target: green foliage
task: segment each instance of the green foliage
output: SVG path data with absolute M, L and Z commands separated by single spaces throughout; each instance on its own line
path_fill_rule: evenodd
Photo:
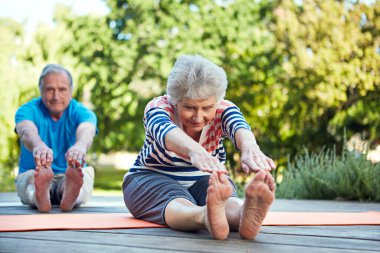
M 370 141 L 377 141 L 380 117 L 376 110 L 379 105 L 379 71 L 380 57 L 378 52 L 379 28 L 375 20 L 380 4 L 375 2 L 372 6 L 346 1 L 302 1 L 298 6 L 292 1 L 261 1 L 239 0 L 219 4 L 212 0 L 204 1 L 140 1 L 108 0 L 111 11 L 107 17 L 76 16 L 67 8 L 61 6 L 56 13 L 56 22 L 66 33 L 67 41 L 75 42 L 62 44 L 60 51 L 76 60 L 73 64 L 78 81 L 77 99 L 82 100 L 89 93 L 90 101 L 99 118 L 99 135 L 93 149 L 99 152 L 107 152 L 113 150 L 139 150 L 144 138 L 144 130 L 142 124 L 143 111 L 147 101 L 153 97 L 164 93 L 168 74 L 177 56 L 186 53 L 197 53 L 209 58 L 226 69 L 229 80 L 227 97 L 239 106 L 250 124 L 263 150 L 282 163 L 288 154 L 292 156 L 298 152 L 303 145 L 315 151 L 322 147 L 342 140 L 336 129 L 346 126 L 350 134 L 358 132 L 364 133 Z M 233 149 L 228 149 L 233 155 Z
M 337 156 L 335 149 L 325 149 L 317 153 L 310 153 L 305 149 L 303 154 L 295 156 L 294 162 L 289 162 L 286 170 L 276 192 L 276 197 L 281 198 L 314 199 L 338 199 L 353 200 L 380 201 L 380 163 L 374 164 L 367 160 L 365 155 L 344 149 L 341 156 Z
M 275 126 L 266 130 L 266 135 L 278 137 L 273 141 L 286 147 L 286 151 L 293 155 L 304 145 L 312 150 L 341 141 L 342 137 L 337 130 L 345 127 L 350 135 L 356 132 L 364 133 L 370 141 L 378 141 L 380 116 L 377 109 L 380 105 L 380 75 L 379 71 L 380 61 L 379 46 L 380 24 L 376 18 L 380 10 L 380 2 L 376 1 L 373 5 L 369 6 L 357 1 L 340 1 L 328 0 L 302 1 L 298 6 L 293 0 L 283 0 L 276 8 L 273 13 L 276 20 L 272 30 L 276 38 L 276 52 L 282 58 L 281 65 L 282 72 L 278 79 L 278 83 L 283 83 L 282 88 L 283 94 L 278 102 L 281 114 L 272 114 L 268 117 L 276 122 Z
M 20 58 L 24 51 L 24 34 L 22 25 L 12 20 L 0 18 L 0 46 L 2 49 L 0 55 L 0 91 L 0 120 L 0 190 L 13 190 L 13 185 L 14 175 L 13 171 L 18 159 L 19 147 L 17 141 L 17 137 L 14 131 L 15 126 L 14 121 L 14 115 L 19 105 L 24 103 L 35 94 L 35 90 L 30 87 L 28 78 L 32 75 L 30 69 Z

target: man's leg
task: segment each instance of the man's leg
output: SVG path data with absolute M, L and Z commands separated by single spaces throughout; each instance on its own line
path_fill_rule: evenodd
M 23 204 L 36 208 L 36 205 L 34 201 L 34 190 L 35 192 L 34 183 L 34 176 L 35 170 L 29 170 L 22 173 L 18 174 L 16 178 L 15 183 L 17 194 Z
M 85 203 L 91 198 L 93 190 L 95 176 L 95 172 L 93 167 L 89 166 L 82 169 L 83 175 L 83 184 L 80 190 L 79 196 L 78 197 L 75 203 L 75 206 L 73 207 L 78 207 L 83 204 Z
M 16 187 L 18 195 L 23 203 L 28 205 L 32 207 L 36 207 L 40 212 L 49 212 L 51 208 L 50 197 L 50 193 L 49 193 L 53 176 L 53 172 L 51 167 L 37 167 L 36 170 L 29 170 L 25 172 L 18 175 L 16 179 Z
M 82 187 L 83 183 L 83 178 L 84 176 L 81 168 L 76 168 L 69 166 L 66 171 L 63 184 L 62 185 L 61 191 L 63 191 L 63 196 L 60 205 L 61 210 L 64 211 L 71 211 L 73 208 L 79 195 L 81 187 Z
M 78 169 L 72 168 L 67 170 L 64 178 L 59 187 L 59 191 L 61 191 L 63 196 L 61 202 L 60 207 L 62 211 L 71 211 L 74 207 L 78 207 L 82 204 L 86 203 L 90 198 L 92 194 L 94 182 L 95 175 L 94 168 L 89 166 L 82 169 Z
M 54 175 L 51 167 L 47 167 L 37 167 L 35 172 L 34 174 L 34 178 L 35 194 L 34 192 L 37 207 L 40 212 L 49 212 L 51 208 L 50 195 L 50 189 L 52 180 Z

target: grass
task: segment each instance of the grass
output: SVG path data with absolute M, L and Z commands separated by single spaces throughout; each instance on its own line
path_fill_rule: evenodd
M 93 195 L 100 196 L 123 196 L 123 194 L 121 190 L 106 190 L 99 188 L 95 188 L 93 191 Z
M 122 184 L 124 175 L 126 172 L 125 170 L 121 170 L 113 168 L 103 168 L 105 169 L 100 169 L 95 171 L 95 176 L 94 189 L 99 191 L 100 192 L 111 191 L 115 192 L 117 191 L 121 193 L 122 191 Z

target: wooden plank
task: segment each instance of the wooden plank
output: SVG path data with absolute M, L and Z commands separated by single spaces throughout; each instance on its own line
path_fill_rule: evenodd
M 45 231 L 13 233 L 1 233 L 0 238 L 9 237 L 9 238 L 30 239 L 40 240 L 42 238 L 48 238 L 48 240 L 65 242 L 72 242 L 88 244 L 95 244 L 102 242 L 112 245 L 124 246 L 141 248 L 149 246 L 155 249 L 168 250 L 189 250 L 197 252 L 203 251 L 212 252 L 239 252 L 254 248 L 259 248 L 268 252 L 281 249 L 286 249 L 303 248 L 308 250 L 313 249 L 317 251 L 325 250 L 342 251 L 348 250 L 365 251 L 377 251 L 380 247 L 380 242 L 367 240 L 349 239 L 308 236 L 286 235 L 277 235 L 259 234 L 256 241 L 241 240 L 237 233 L 232 233 L 228 240 L 224 241 L 218 241 L 211 239 L 209 235 L 196 236 L 189 234 L 185 238 L 183 233 L 171 237 L 165 230 L 161 230 L 162 233 L 153 235 L 148 233 L 138 235 L 127 232 L 130 230 L 121 230 L 116 233 L 104 230 L 105 231 L 93 231 L 89 232 L 79 231 Z
M 263 226 L 260 233 L 277 235 L 276 234 L 292 235 L 315 236 L 330 237 L 352 239 L 358 239 L 380 241 L 380 226 Z
M 332 237 L 346 239 L 355 239 L 379 241 L 380 239 L 380 226 L 316 226 L 311 227 L 307 226 L 296 227 L 284 226 L 264 226 L 259 233 L 264 234 L 271 234 L 275 236 L 278 234 L 287 235 L 311 236 L 324 237 Z M 83 230 L 81 231 L 93 232 L 97 231 L 113 233 L 123 233 L 140 235 L 144 234 L 149 235 L 160 235 L 165 234 L 165 236 L 194 238 L 207 237 L 208 233 L 207 231 L 187 232 L 178 231 L 166 228 L 146 228 L 144 229 L 115 229 L 106 231 L 104 230 Z
M 300 252 L 317 253 L 321 252 L 330 253 L 335 253 L 342 252 L 342 249 L 322 248 L 316 248 L 292 245 L 264 244 L 240 240 L 230 241 L 200 240 L 192 241 L 189 246 L 187 242 L 184 246 L 182 240 L 177 240 L 173 242 L 168 241 L 166 237 L 162 237 L 158 240 L 151 240 L 144 245 L 136 244 L 132 243 L 127 237 L 118 238 L 118 242 L 110 241 L 109 237 L 103 235 L 95 241 L 91 241 L 78 239 L 80 241 L 74 241 L 71 239 L 66 239 L 66 232 L 61 235 L 63 239 L 59 241 L 50 238 L 49 234 L 44 235 L 38 239 L 32 239 L 20 237 L 0 237 L 0 241 L 1 249 L 5 252 L 86 252 L 92 251 L 96 252 L 100 251 L 109 252 L 141 252 L 210 252 L 220 253 L 241 252 L 263 253 L 282 252 L 296 253 Z M 373 251 L 344 250 L 345 252 L 360 253 L 369 253 Z M 88 235 L 81 235 L 82 238 Z M 135 242 L 137 238 L 133 238 Z
M 0 251 L 3 252 L 14 253 L 12 252 L 44 253 L 48 253 L 57 252 L 62 253 L 66 252 L 70 253 L 74 252 L 78 253 L 99 252 L 103 252 L 110 253 L 117 252 L 140 253 L 152 252 L 153 253 L 166 253 L 169 251 L 151 248 L 131 247 L 126 248 L 125 246 L 114 245 L 110 245 L 106 243 L 87 244 L 80 242 L 63 242 L 65 243 L 49 240 L 48 238 L 43 240 L 39 240 L 19 238 L 0 238 Z

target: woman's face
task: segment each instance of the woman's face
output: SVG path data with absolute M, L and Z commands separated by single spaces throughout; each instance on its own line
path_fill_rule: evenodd
M 210 97 L 205 99 L 195 100 L 187 98 L 181 99 L 183 100 L 178 101 L 177 106 L 179 117 L 183 125 L 184 130 L 187 134 L 196 133 L 202 131 L 203 127 L 209 123 L 210 121 L 214 119 L 216 113 L 217 105 L 217 101 L 215 97 Z

